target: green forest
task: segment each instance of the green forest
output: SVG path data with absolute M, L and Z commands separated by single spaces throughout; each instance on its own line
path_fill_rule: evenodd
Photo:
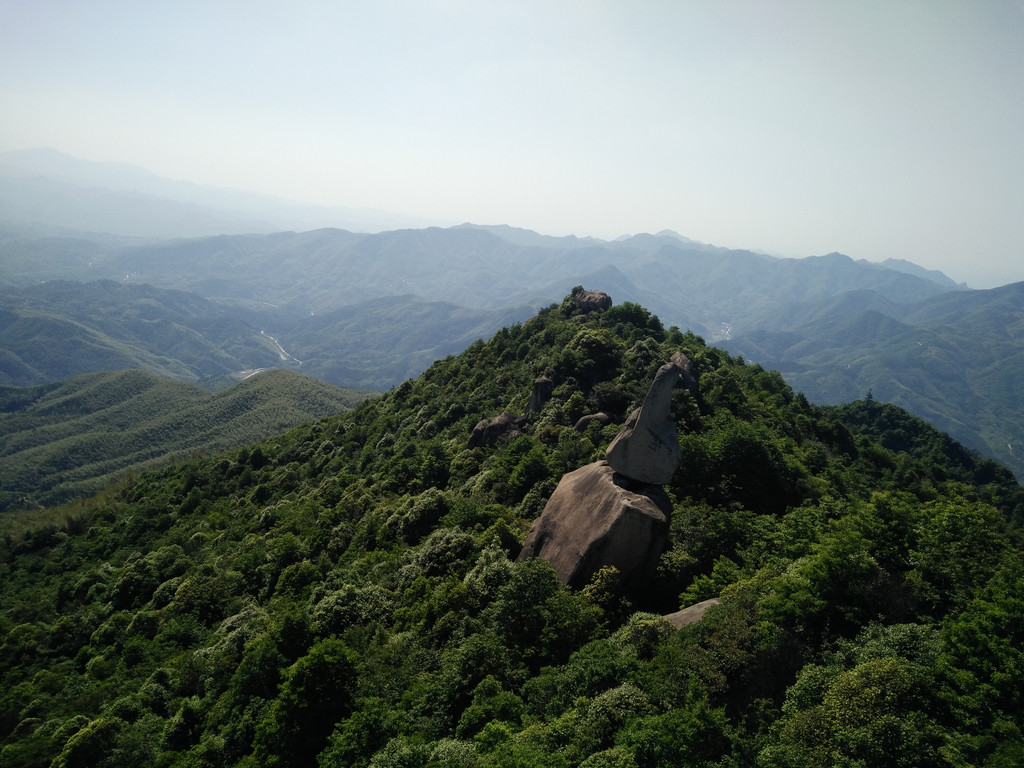
M 11 528 L 12 510 L 29 510 L 36 518 L 42 508 L 93 494 L 125 474 L 200 452 L 219 452 L 249 444 L 311 420 L 347 411 L 374 392 L 341 388 L 284 369 L 260 371 L 215 392 L 187 382 L 163 378 L 143 370 L 129 369 L 82 375 L 58 382 L 32 387 L 0 387 L 0 535 Z
M 139 475 L 67 510 L 59 523 L 13 530 L 0 546 L 0 765 L 15 766 L 281 766 L 648 768 L 656 766 L 1020 766 L 1024 761 L 1021 675 L 1024 669 L 1024 491 L 1009 471 L 972 453 L 915 417 L 870 397 L 836 408 L 813 406 L 777 373 L 732 357 L 629 302 L 584 315 L 570 298 L 434 364 L 423 375 L 341 414 L 228 453 L 194 458 Z M 670 544 L 643 590 L 626 590 L 615 569 L 603 569 L 581 590 L 567 589 L 544 559 L 517 559 L 525 534 L 564 473 L 602 458 L 619 425 L 577 421 L 596 412 L 626 414 L 641 402 L 658 367 L 681 350 L 695 366 L 700 391 L 676 387 L 672 405 L 683 460 L 666 490 L 672 505 Z M 524 414 L 534 381 L 544 375 L 555 383 L 551 400 L 493 446 L 467 448 L 473 426 L 504 411 Z M 663 616 L 713 596 L 722 599 L 698 623 L 676 630 Z

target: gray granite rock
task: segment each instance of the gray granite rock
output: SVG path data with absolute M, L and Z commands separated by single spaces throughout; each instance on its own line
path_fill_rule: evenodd
M 603 426 L 610 423 L 614 420 L 610 414 L 603 412 L 589 414 L 584 416 L 579 419 L 574 426 L 575 431 L 585 431 L 591 422 L 596 422 Z
M 695 604 L 674 613 L 666 615 L 663 617 L 678 629 L 682 627 L 697 623 L 703 618 L 707 610 L 713 606 L 721 604 L 721 599 L 716 597 Z
M 575 294 L 572 300 L 574 305 L 582 312 L 587 313 L 610 308 L 613 304 L 611 296 L 603 291 L 584 290 Z
M 607 449 L 606 457 L 614 471 L 640 482 L 655 484 L 669 484 L 681 458 L 676 427 L 671 414 L 672 389 L 681 375 L 688 369 L 692 378 L 693 364 L 680 352 L 676 352 L 670 361 L 660 368 L 641 407 L 631 414 Z
M 549 401 L 553 393 L 555 386 L 554 381 L 547 377 L 540 377 L 534 381 L 533 388 L 525 412 L 527 415 L 541 410 L 545 404 Z
M 491 419 L 482 420 L 475 425 L 467 443 L 467 448 L 488 447 L 495 445 L 500 437 L 520 427 L 522 419 L 507 411 Z
M 634 588 L 642 586 L 648 581 L 667 545 L 671 502 L 661 487 L 638 485 L 616 474 L 607 462 L 596 462 L 564 475 L 540 515 L 530 529 L 519 558 L 542 557 L 553 565 L 561 581 L 575 588 L 584 587 L 601 567 L 614 566 L 622 575 L 624 585 Z

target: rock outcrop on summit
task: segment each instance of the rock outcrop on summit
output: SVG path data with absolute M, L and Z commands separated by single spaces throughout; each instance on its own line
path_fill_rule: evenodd
M 595 311 L 604 310 L 610 308 L 613 304 L 611 296 L 603 291 L 583 290 L 573 294 L 572 301 L 573 305 L 582 312 L 587 313 Z

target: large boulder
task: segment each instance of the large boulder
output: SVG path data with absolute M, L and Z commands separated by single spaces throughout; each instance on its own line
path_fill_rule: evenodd
M 591 422 L 596 422 L 602 426 L 612 423 L 613 418 L 609 413 L 602 412 L 585 415 L 574 424 L 574 429 L 581 432 L 586 431 Z
M 669 483 L 681 460 L 681 455 L 675 423 L 671 414 L 672 390 L 678 378 L 688 372 L 693 381 L 693 365 L 680 351 L 672 355 L 671 361 L 660 367 L 642 406 L 631 414 L 607 449 L 606 458 L 614 471 L 640 482 L 660 485 Z
M 584 313 L 588 313 L 596 311 L 608 309 L 613 305 L 613 301 L 609 294 L 602 291 L 582 290 L 573 295 L 572 300 L 573 305 L 579 310 Z
M 697 623 L 702 620 L 708 609 L 722 603 L 720 598 L 715 597 L 699 602 L 681 610 L 663 617 L 673 625 L 677 629 Z
M 649 580 L 667 544 L 671 502 L 661 487 L 640 485 L 614 473 L 608 463 L 603 461 L 588 465 L 563 476 L 542 512 L 530 529 L 519 558 L 542 557 L 553 565 L 561 581 L 575 588 L 584 587 L 601 567 L 614 566 L 622 575 L 624 584 L 631 588 L 641 587 Z
M 485 419 L 476 424 L 467 443 L 467 448 L 488 447 L 495 445 L 500 437 L 521 427 L 523 419 L 507 411 L 506 411 L 489 420 Z

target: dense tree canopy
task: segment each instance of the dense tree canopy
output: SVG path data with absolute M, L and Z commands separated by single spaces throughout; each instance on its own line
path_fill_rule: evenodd
M 773 372 L 742 362 L 630 304 L 582 315 L 568 301 L 435 364 L 421 376 L 347 413 L 228 454 L 195 459 L 151 472 L 68 511 L 64 527 L 31 528 L 6 540 L 0 559 L 0 763 L 6 766 L 623 766 L 1017 765 L 1024 753 L 1020 696 L 1024 565 L 1018 527 L 1024 516 L 1024 492 L 1005 469 L 979 459 L 900 409 L 865 401 L 830 409 L 813 407 Z M 640 402 L 657 367 L 678 349 L 692 359 L 700 380 L 699 397 L 680 387 L 673 396 L 684 460 L 668 489 L 673 505 L 670 543 L 647 590 L 628 594 L 608 569 L 581 591 L 567 589 L 544 560 L 515 561 L 525 530 L 564 473 L 601 457 L 617 425 L 573 427 L 581 416 L 601 410 L 624 414 Z M 466 448 L 472 425 L 506 410 L 521 414 L 540 375 L 555 381 L 552 400 L 494 447 Z M 677 630 L 660 616 L 709 597 L 722 597 L 700 623 Z

